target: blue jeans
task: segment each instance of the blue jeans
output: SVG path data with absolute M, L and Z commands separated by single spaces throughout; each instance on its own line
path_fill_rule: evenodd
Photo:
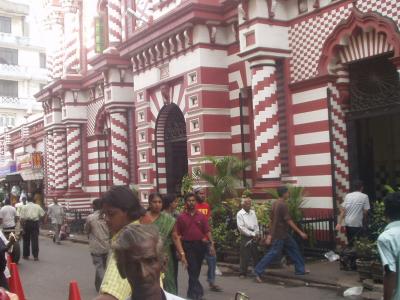
M 210 246 L 207 247 L 207 253 L 206 251 L 205 257 L 208 267 L 207 276 L 207 280 L 209 283 L 210 284 L 214 284 L 215 282 L 216 262 L 217 264 L 216 257 L 217 256 L 211 256 L 210 253 Z
M 256 266 L 254 271 L 257 276 L 261 276 L 261 275 L 274 259 L 280 255 L 283 249 L 287 253 L 294 263 L 295 270 L 295 274 L 300 275 L 305 275 L 305 265 L 303 257 L 301 256 L 299 248 L 297 244 L 291 236 L 289 236 L 283 240 L 274 240 L 269 250 L 259 262 Z

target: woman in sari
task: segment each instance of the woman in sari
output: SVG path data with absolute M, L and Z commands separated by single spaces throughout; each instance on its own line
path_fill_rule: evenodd
M 149 208 L 147 212 L 140 220 L 140 224 L 153 224 L 157 226 L 164 242 L 164 249 L 167 259 L 163 282 L 163 286 L 166 291 L 173 294 L 177 294 L 177 283 L 175 271 L 173 255 L 175 255 L 172 250 L 172 243 L 174 243 L 177 249 L 182 249 L 180 238 L 177 234 L 175 228 L 175 219 L 169 214 L 162 212 L 163 203 L 161 195 L 157 193 L 154 193 L 149 196 Z M 185 265 L 186 260 L 183 252 L 181 252 L 180 259 Z

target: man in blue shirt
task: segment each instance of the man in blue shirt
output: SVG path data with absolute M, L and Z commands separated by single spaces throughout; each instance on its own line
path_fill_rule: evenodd
M 384 300 L 400 300 L 400 294 L 399 288 L 400 284 L 400 278 L 399 274 L 400 266 L 400 192 L 396 192 L 388 195 L 385 199 L 385 214 L 390 222 L 386 227 L 384 231 L 378 238 L 378 249 L 384 269 Z

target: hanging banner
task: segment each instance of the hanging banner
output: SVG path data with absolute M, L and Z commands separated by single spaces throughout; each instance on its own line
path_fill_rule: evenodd
M 16 162 L 14 161 L 7 161 L 9 162 L 4 162 L 4 163 L 0 165 L 0 177 L 4 177 L 9 174 L 12 173 L 16 172 Z
M 43 166 L 43 157 L 41 152 L 35 152 L 33 153 L 32 154 L 32 169 L 41 169 Z

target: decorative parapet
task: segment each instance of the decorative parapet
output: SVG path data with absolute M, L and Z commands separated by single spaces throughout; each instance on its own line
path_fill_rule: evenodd
M 169 57 L 174 56 L 178 54 L 187 50 L 193 43 L 193 32 L 192 34 L 193 26 L 188 26 L 179 32 L 169 36 L 164 39 L 136 52 L 132 53 L 132 62 L 134 70 L 138 72 L 152 66 L 165 62 Z

